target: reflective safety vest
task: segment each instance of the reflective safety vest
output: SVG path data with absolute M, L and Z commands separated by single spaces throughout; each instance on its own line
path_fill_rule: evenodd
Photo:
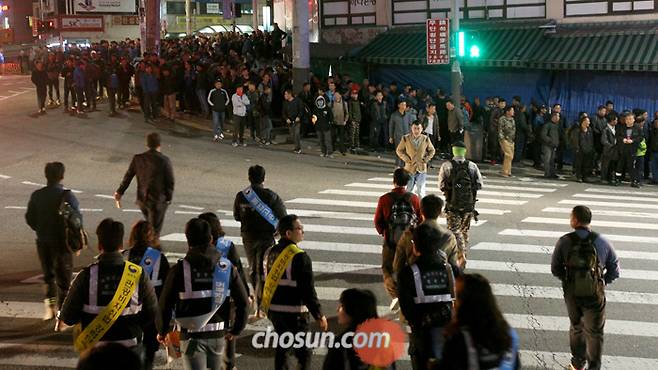
M 177 311 L 175 319 L 178 324 L 189 332 L 206 332 L 223 330 L 225 325 L 224 322 L 209 322 L 230 294 L 230 282 L 232 270 L 232 263 L 227 259 L 222 257 L 215 267 L 213 274 L 213 288 L 204 290 L 193 290 L 192 285 L 192 278 L 191 267 L 188 261 L 184 259 L 181 262 L 183 270 L 184 291 L 178 293 L 180 301 L 189 300 L 194 300 L 212 298 L 211 308 L 209 312 L 195 316 L 188 316 L 183 312 Z
M 148 247 L 145 252 L 140 262 L 140 264 L 149 277 L 151 282 L 154 287 L 161 286 L 163 283 L 159 277 L 159 273 L 161 258 L 162 253 L 158 250 L 154 248 Z
M 415 292 L 414 303 L 418 304 L 441 303 L 448 303 L 454 301 L 455 297 L 454 290 L 454 278 L 452 269 L 446 261 L 447 257 L 443 251 L 439 250 L 442 258 L 442 263 L 444 268 L 436 271 L 435 276 L 431 276 L 431 282 L 437 287 L 433 290 L 440 290 L 444 292 L 441 294 L 426 295 L 423 288 L 421 272 L 416 263 L 411 266 L 414 278 Z
M 89 289 L 88 304 L 84 304 L 82 310 L 85 313 L 96 315 L 100 313 L 106 306 L 99 306 L 98 301 L 99 279 L 98 275 L 99 265 L 95 264 L 90 266 L 89 273 L 90 277 L 89 282 Z M 140 304 L 138 299 L 139 295 L 139 286 L 138 284 L 131 298 L 130 302 L 122 312 L 121 316 L 135 315 L 142 311 L 142 305 Z
M 273 304 L 269 304 L 269 311 L 279 312 L 294 313 L 301 313 L 308 312 L 308 308 L 303 304 L 299 305 L 297 304 L 293 305 Z M 277 286 L 286 287 L 297 288 L 297 281 L 292 278 L 292 260 L 295 258 L 292 258 L 286 267 L 284 273 L 279 280 Z M 267 281 L 267 277 L 269 272 L 268 267 L 268 260 L 272 249 L 270 248 L 266 253 L 266 255 L 263 260 L 264 281 Z

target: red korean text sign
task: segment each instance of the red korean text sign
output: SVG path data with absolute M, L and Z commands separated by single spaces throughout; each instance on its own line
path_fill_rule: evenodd
M 427 64 L 431 65 L 434 64 L 450 64 L 450 59 L 449 44 L 450 36 L 449 19 L 427 19 L 426 24 Z

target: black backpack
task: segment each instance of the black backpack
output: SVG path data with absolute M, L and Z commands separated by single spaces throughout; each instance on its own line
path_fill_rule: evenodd
M 68 194 L 70 194 L 70 190 L 64 190 L 58 213 L 60 216 L 63 226 L 65 244 L 70 251 L 74 253 L 77 253 L 88 246 L 88 236 L 83 227 L 82 218 L 81 213 L 74 208 L 66 201 Z
M 452 169 L 448 183 L 450 188 L 449 199 L 447 199 L 448 207 L 451 210 L 456 211 L 471 212 L 474 210 L 475 200 L 473 189 L 473 182 L 469 170 L 469 161 L 465 160 L 461 163 L 451 159 Z
M 387 237 L 386 239 L 389 247 L 395 249 L 399 240 L 405 231 L 410 227 L 415 227 L 417 223 L 417 216 L 414 210 L 410 199 L 412 194 L 408 192 L 404 194 L 400 194 L 392 192 L 390 193 L 393 198 L 393 203 L 388 221 Z
M 575 232 L 568 234 L 572 244 L 567 256 L 566 263 L 566 270 L 567 274 L 566 285 L 567 291 L 571 292 L 576 299 L 582 303 L 596 303 L 602 301 L 604 294 L 604 284 L 603 271 L 600 266 L 596 249 L 594 243 L 598 235 L 594 233 L 590 233 L 587 238 L 581 239 Z

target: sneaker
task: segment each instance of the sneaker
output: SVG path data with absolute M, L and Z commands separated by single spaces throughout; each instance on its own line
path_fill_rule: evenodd
M 219 135 L 219 139 L 222 140 L 224 139 L 224 136 L 221 132 Z
M 217 142 L 219 141 L 219 137 L 218 135 L 214 135 L 213 142 Z
M 301 149 L 297 150 L 294 150 L 294 153 L 297 154 L 301 154 L 302 153 Z
M 59 106 L 61 105 L 61 103 L 59 99 L 56 100 L 56 105 Z
M 320 157 L 326 157 L 326 156 L 323 152 L 322 154 L 321 152 Z
M 331 158 L 334 158 L 334 155 L 330 154 L 325 157 Z
M 390 309 L 392 313 L 396 314 L 400 311 L 399 300 L 398 298 L 393 298 L 390 303 L 389 308 Z
M 237 147 L 238 145 L 238 143 L 237 142 L 233 142 L 232 145 L 233 147 Z
M 56 306 L 53 299 L 46 298 L 45 300 L 44 298 L 44 306 L 45 310 L 43 318 L 44 322 L 55 318 L 56 316 Z
M 567 370 L 584 370 L 584 367 L 576 367 L 572 364 L 569 364 L 567 368 Z
M 265 142 L 266 147 L 267 146 L 272 145 L 272 142 L 270 141 L 266 141 L 268 142 Z
M 244 147 L 247 147 L 247 143 L 243 142 L 241 145 Z

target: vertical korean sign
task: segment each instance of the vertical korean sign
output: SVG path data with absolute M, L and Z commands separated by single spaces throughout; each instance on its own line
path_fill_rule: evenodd
M 449 19 L 427 19 L 426 24 L 427 65 L 439 64 L 450 64 L 449 41 Z

